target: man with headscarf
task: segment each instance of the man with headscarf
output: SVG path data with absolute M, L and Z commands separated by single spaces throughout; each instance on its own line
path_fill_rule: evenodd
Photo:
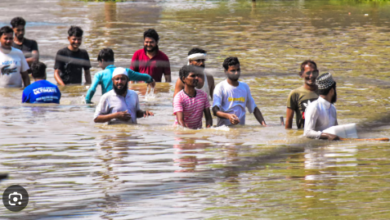
M 101 123 L 107 122 L 112 123 L 124 123 L 137 124 L 137 118 L 145 117 L 155 115 L 151 112 L 147 111 L 143 111 L 140 109 L 139 102 L 138 94 L 134 91 L 128 89 L 128 82 L 129 82 L 127 70 L 124 68 L 119 67 L 114 70 L 112 78 L 113 84 L 113 89 L 102 96 L 98 105 L 95 112 L 94 118 L 94 122 Z
M 322 139 L 335 140 L 339 140 L 339 137 L 335 135 L 322 132 L 325 130 L 333 126 L 338 125 L 336 111 L 336 109 L 333 104 L 337 101 L 336 83 L 330 73 L 325 73 L 317 78 L 316 83 L 318 87 L 319 97 L 316 101 L 312 102 L 306 109 L 305 114 L 305 120 L 304 135 L 309 138 Z
M 204 50 L 200 48 L 192 48 L 188 53 L 188 64 L 186 65 L 192 65 L 200 68 L 201 69 L 203 74 L 199 76 L 198 84 L 196 88 L 196 89 L 204 91 L 207 94 L 208 100 L 212 100 L 213 96 L 213 92 L 215 87 L 214 78 L 212 75 L 206 73 L 205 68 L 205 62 L 207 58 L 207 52 Z M 177 93 L 184 89 L 184 83 L 180 80 L 180 76 L 175 85 L 174 97 L 175 97 Z

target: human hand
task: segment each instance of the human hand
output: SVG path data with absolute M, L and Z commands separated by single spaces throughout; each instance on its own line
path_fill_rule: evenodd
M 154 113 L 149 111 L 144 111 L 143 113 L 143 117 L 154 116 Z
M 238 117 L 234 114 L 230 114 L 228 117 L 229 121 L 234 125 L 238 124 L 240 121 Z
M 118 112 L 117 111 L 116 116 L 115 118 L 125 121 L 129 121 L 131 118 L 131 114 L 129 114 L 127 110 L 126 111 Z
M 151 88 L 155 88 L 156 82 L 154 80 L 146 85 L 149 87 L 150 85 Z
M 331 141 L 338 140 L 340 140 L 339 136 L 327 133 L 323 133 L 325 136 L 326 134 L 327 139 Z
M 267 123 L 266 125 L 265 121 L 263 121 L 261 122 L 262 126 L 267 127 Z

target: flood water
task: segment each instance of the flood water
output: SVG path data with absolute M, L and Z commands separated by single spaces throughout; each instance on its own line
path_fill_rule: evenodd
M 91 106 L 83 103 L 87 85 L 63 87 L 61 105 L 21 105 L 22 89 L 0 89 L 0 173 L 9 173 L 9 178 L 0 182 L 0 191 L 11 185 L 22 185 L 30 194 L 30 204 L 21 212 L 13 213 L 0 206 L 0 219 L 390 219 L 390 213 L 390 144 L 377 142 L 334 142 L 311 140 L 302 137 L 303 132 L 295 129 L 286 131 L 280 124 L 280 117 L 285 115 L 287 94 L 304 83 L 298 76 L 299 64 L 306 59 L 314 59 L 321 73 L 331 71 L 338 84 L 338 120 L 340 124 L 358 123 L 361 137 L 390 137 L 390 124 L 387 113 L 390 107 L 389 67 L 390 47 L 390 3 L 346 0 L 292 0 L 280 1 L 218 0 L 130 1 L 111 3 L 62 0 L 1 0 L 0 26 L 5 25 L 14 17 L 21 16 L 28 21 L 26 37 L 37 40 L 42 60 L 48 67 L 48 81 L 55 82 L 53 75 L 54 57 L 57 51 L 67 45 L 67 30 L 70 25 L 80 25 L 84 30 L 83 48 L 87 49 L 93 62 L 92 75 L 98 71 L 96 59 L 99 50 L 108 46 L 115 51 L 117 66 L 128 67 L 134 52 L 142 47 L 143 30 L 154 27 L 160 34 L 159 48 L 168 55 L 171 63 L 173 82 L 177 80 L 179 68 L 186 63 L 186 55 L 191 48 L 197 46 L 209 51 L 206 66 L 214 75 L 217 82 L 223 81 L 222 61 L 228 56 L 239 56 L 242 73 L 241 80 L 249 84 L 255 101 L 260 108 L 269 127 L 260 127 L 252 114 L 247 114 L 247 126 L 190 130 L 173 128 L 174 117 L 172 107 L 173 83 L 157 83 L 154 96 L 146 95 L 146 84 L 133 85 L 131 89 L 139 92 L 141 108 L 155 112 L 155 117 L 139 120 L 137 125 L 109 125 L 93 123 L 93 113 L 101 95 L 99 87 Z

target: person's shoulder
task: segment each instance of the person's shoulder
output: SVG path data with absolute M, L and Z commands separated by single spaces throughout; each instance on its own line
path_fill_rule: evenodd
M 109 97 L 117 95 L 116 94 L 114 90 L 114 89 L 111 90 L 101 96 L 101 100 L 104 100 L 108 98 Z
M 86 49 L 79 49 L 80 53 L 84 54 L 85 56 L 85 54 L 88 55 L 88 53 Z
M 67 54 L 69 50 L 67 47 L 66 47 L 59 49 L 57 52 L 57 54 Z
M 24 38 L 24 43 L 32 45 L 30 44 L 37 44 L 37 41 L 36 41 L 32 39 Z
M 207 93 L 202 90 L 196 90 L 197 94 L 198 93 L 202 96 L 207 96 Z
M 138 93 L 133 90 L 128 89 L 128 94 L 133 95 L 137 95 L 138 97 Z
M 144 49 L 140 49 L 136 51 L 135 52 L 133 56 L 139 55 L 143 53 L 144 53 Z
M 21 50 L 14 47 L 11 47 L 11 52 L 12 54 L 21 55 L 24 57 L 23 52 Z
M 239 84 L 239 86 L 244 88 L 248 90 L 250 89 L 249 85 L 247 83 L 240 81 Z
M 225 86 L 227 82 L 227 80 L 224 80 L 220 82 L 214 87 L 216 88 L 219 87 L 217 88 Z
M 159 56 L 161 58 L 165 59 L 169 59 L 167 55 L 165 53 L 160 50 L 158 50 Z

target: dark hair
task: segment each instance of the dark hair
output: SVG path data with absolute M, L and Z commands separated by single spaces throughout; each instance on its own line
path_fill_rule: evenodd
M 16 17 L 12 19 L 10 23 L 12 27 L 13 28 L 14 28 L 21 25 L 21 26 L 25 26 L 26 25 L 26 21 L 21 17 Z
M 208 53 L 206 51 L 200 48 L 193 48 L 188 52 L 188 56 L 193 54 L 200 53 L 205 53 L 203 54 Z
M 149 38 L 153 38 L 157 43 L 159 40 L 159 36 L 157 32 L 153 29 L 149 29 L 145 31 L 144 34 L 144 40 L 147 36 Z
M 321 95 L 325 95 L 325 96 L 329 94 L 330 91 L 333 87 L 336 91 L 336 82 L 334 82 L 334 84 L 328 88 L 326 89 L 319 89 L 318 91 L 320 96 Z
M 305 69 L 305 66 L 308 65 L 316 70 L 318 70 L 317 67 L 316 63 L 314 61 L 310 60 L 305 60 L 305 61 L 301 63 L 301 70 L 299 74 L 302 75 Z
M 240 64 L 238 58 L 236 57 L 229 57 L 225 59 L 223 63 L 223 66 L 225 70 L 228 70 L 229 66 L 233 66 L 239 64 Z
M 202 68 L 196 66 L 190 65 L 184 65 L 179 71 L 179 76 L 181 81 L 184 83 L 183 77 L 184 78 L 186 78 L 191 72 L 194 73 L 198 74 L 202 74 Z
M 78 26 L 71 26 L 68 31 L 68 35 L 69 37 L 73 36 L 78 37 L 82 37 L 83 35 L 83 30 Z
M 7 26 L 4 26 L 0 28 L 0 37 L 4 34 L 13 33 L 13 29 L 11 27 Z
M 101 62 L 103 60 L 107 62 L 114 62 L 114 53 L 112 49 L 110 48 L 105 48 L 101 50 L 98 55 L 97 60 Z
M 31 65 L 31 69 L 33 78 L 43 79 L 46 78 L 46 65 L 44 63 L 40 62 L 33 62 Z

